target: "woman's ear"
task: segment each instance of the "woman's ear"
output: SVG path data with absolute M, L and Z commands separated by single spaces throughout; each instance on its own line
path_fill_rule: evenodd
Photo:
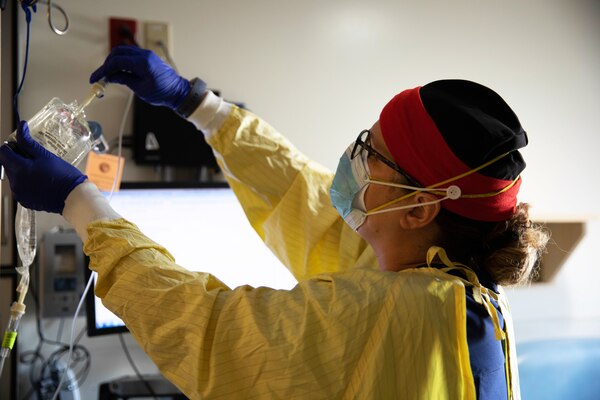
M 429 203 L 437 200 L 440 198 L 433 194 L 424 192 L 419 192 L 413 197 L 415 206 L 413 208 L 406 210 L 407 212 L 403 214 L 400 221 L 402 228 L 407 230 L 423 228 L 431 223 L 439 213 L 441 207 L 440 202 L 424 205 L 419 205 L 417 204 Z

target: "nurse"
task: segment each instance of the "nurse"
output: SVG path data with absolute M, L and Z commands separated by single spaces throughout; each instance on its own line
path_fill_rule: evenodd
M 519 399 L 519 391 L 514 340 L 509 308 L 501 286 L 529 282 L 549 236 L 528 219 L 528 206 L 517 201 L 524 161 L 518 150 L 529 141 L 515 114 L 497 93 L 479 84 L 462 80 L 445 80 L 402 91 L 387 103 L 375 123 L 359 132 L 342 156 L 335 174 L 304 156 L 275 129 L 255 115 L 215 96 L 200 79 L 186 80 L 149 51 L 129 47 L 116 48 L 91 78 L 126 84 L 144 101 L 169 107 L 196 125 L 214 150 L 223 171 L 257 233 L 299 281 L 291 291 L 247 287 L 229 288 L 211 274 L 191 272 L 177 265 L 172 256 L 112 209 L 98 190 L 78 170 L 43 149 L 29 137 L 26 123 L 20 123 L 17 136 L 20 155 L 7 146 L 0 147 L 0 162 L 5 168 L 16 199 L 26 207 L 62 214 L 76 229 L 90 258 L 90 268 L 98 272 L 96 293 L 107 307 L 125 321 L 132 334 L 164 374 L 190 398 L 409 399 Z M 200 225 L 204 221 L 175 221 Z

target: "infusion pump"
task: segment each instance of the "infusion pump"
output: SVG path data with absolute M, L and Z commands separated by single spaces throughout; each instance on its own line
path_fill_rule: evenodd
M 43 235 L 41 249 L 39 271 L 40 309 L 42 317 L 73 317 L 84 289 L 84 275 L 85 261 L 81 241 L 74 230 L 66 230 L 55 228 Z

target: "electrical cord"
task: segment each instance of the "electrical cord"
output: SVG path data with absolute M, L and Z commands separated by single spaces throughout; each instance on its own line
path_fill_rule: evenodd
M 67 363 L 64 374 L 62 374 L 53 396 L 52 400 L 57 400 L 63 383 L 71 364 L 74 347 L 74 332 L 76 319 L 78 315 L 86 295 L 90 288 L 93 281 L 93 273 L 90 277 L 84 290 L 72 320 L 71 326 L 70 341 L 68 354 L 67 359 Z
M 18 109 L 18 97 L 20 94 L 24 84 L 27 72 L 29 52 L 30 36 L 30 29 L 32 14 L 31 9 L 35 13 L 37 9 L 35 3 L 30 4 L 22 1 L 21 6 L 25 14 L 26 24 L 26 44 L 24 60 L 23 69 L 21 80 L 14 95 L 13 100 L 13 105 L 16 118 L 18 123 L 21 120 Z
M 56 341 L 60 341 L 60 340 L 62 337 L 62 332 L 64 325 L 64 318 L 60 318 L 59 327 L 57 332 L 57 336 Z
M 39 303 L 35 289 L 32 285 L 32 295 L 36 308 L 36 323 L 39 340 L 36 350 L 22 353 L 20 360 L 24 363 L 32 365 L 29 376 L 32 389 L 22 399 L 27 399 L 36 391 L 39 399 L 42 399 L 41 386 L 48 363 L 41 353 L 41 347 L 45 343 L 61 347 L 50 355 L 48 359 L 54 359 L 57 354 L 64 353 L 68 348 L 68 344 L 61 341 L 53 341 L 45 338 L 41 326 L 41 320 L 39 312 Z M 89 356 L 89 351 L 82 346 L 77 344 L 85 331 L 85 327 L 80 332 L 75 343 L 77 347 L 77 352 L 82 351 L 87 355 L 87 360 L 84 359 L 85 365 L 77 376 L 78 385 L 82 384 L 87 376 L 91 360 Z M 35 375 L 35 362 L 41 361 L 42 367 L 36 379 Z M 79 356 L 76 358 L 80 360 L 83 358 Z M 30 360 L 28 357 L 32 357 Z
M 83 363 L 83 366 L 78 371 L 74 372 L 75 377 L 66 389 L 71 391 L 79 387 L 87 377 L 91 366 L 91 356 L 89 350 L 83 346 L 76 346 L 72 353 L 73 371 L 77 365 Z M 65 365 L 65 369 L 61 371 L 58 366 L 61 359 L 69 353 L 70 348 L 66 345 L 51 354 L 42 366 L 40 374 L 42 378 L 47 376 L 52 377 L 52 383 L 48 385 L 51 390 L 48 394 L 52 393 L 56 388 L 54 383 L 57 372 L 60 373 L 64 376 L 69 368 Z
M 131 366 L 139 380 L 143 383 L 148 390 L 151 396 L 155 399 L 158 399 L 156 394 L 149 383 L 145 380 L 137 368 L 129 352 L 125 342 L 123 338 L 123 334 L 119 332 L 119 337 L 122 347 L 127 358 Z
M 48 382 L 48 376 L 51 372 L 51 368 L 62 358 L 69 348 L 69 344 L 60 340 L 62 333 L 57 336 L 57 340 L 52 340 L 45 337 L 41 324 L 40 310 L 36 287 L 33 280 L 30 283 L 30 293 L 35 306 L 36 326 L 38 338 L 38 343 L 35 350 L 25 351 L 20 356 L 19 361 L 26 365 L 30 365 L 29 373 L 29 377 L 31 388 L 22 398 L 22 400 L 30 399 L 33 394 L 37 394 L 38 399 L 48 398 L 48 390 L 53 388 L 52 381 Z M 78 370 L 75 375 L 75 379 L 71 386 L 73 388 L 81 386 L 89 374 L 91 363 L 91 355 L 87 348 L 78 344 L 85 332 L 85 326 L 79 333 L 74 343 L 75 353 L 74 361 L 76 361 L 73 367 Z M 41 351 L 44 344 L 60 347 L 45 358 Z M 40 367 L 36 374 L 36 365 L 39 361 Z

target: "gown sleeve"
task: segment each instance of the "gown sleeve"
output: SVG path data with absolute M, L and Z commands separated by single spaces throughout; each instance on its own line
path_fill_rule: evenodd
M 329 190 L 333 177 L 333 173 L 304 155 L 272 127 L 252 113 L 230 104 L 216 108 L 220 118 L 210 117 L 210 121 L 219 120 L 218 124 L 209 129 L 206 137 L 228 182 L 236 194 L 252 226 L 266 244 L 299 281 L 319 274 L 342 271 L 355 267 L 376 267 L 376 261 L 372 250 L 357 234 L 348 227 L 331 204 Z M 196 123 L 200 128 L 206 130 L 201 123 Z
M 241 286 L 232 290 L 211 274 L 188 271 L 177 265 L 168 251 L 142 234 L 136 226 L 123 219 L 93 221 L 88 227 L 89 235 L 83 250 L 90 256 L 90 267 L 98 273 L 96 292 L 106 306 L 124 321 L 135 339 L 167 378 L 191 399 L 273 399 L 325 399 L 434 398 L 439 399 L 470 398 L 474 387 L 469 369 L 464 320 L 464 289 L 436 270 L 408 273 L 385 273 L 364 269 L 324 275 L 300 282 L 292 290 L 276 290 L 264 287 Z

